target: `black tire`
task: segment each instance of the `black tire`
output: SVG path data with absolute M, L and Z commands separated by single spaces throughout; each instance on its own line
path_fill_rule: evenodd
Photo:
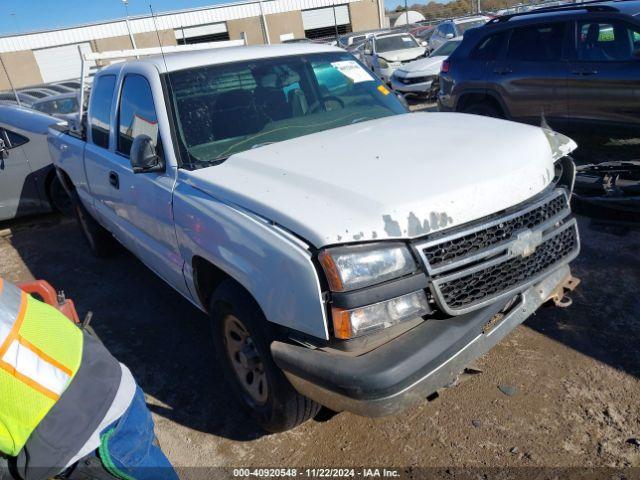
M 478 115 L 496 118 L 504 119 L 505 117 L 503 113 L 499 109 L 492 105 L 488 103 L 476 103 L 464 108 L 463 113 L 473 114 Z
M 84 206 L 75 190 L 73 190 L 71 201 L 76 218 L 91 251 L 94 256 L 101 258 L 110 256 L 114 251 L 116 246 L 116 242 L 112 235 L 94 219 Z
M 58 212 L 66 216 L 71 216 L 74 210 L 71 199 L 64 188 L 58 177 L 54 172 L 47 186 L 47 193 L 49 201 L 53 210 Z
M 225 379 L 233 394 L 256 422 L 265 430 L 273 433 L 289 430 L 315 416 L 321 408 L 319 404 L 298 393 L 273 361 L 270 351 L 270 343 L 276 336 L 275 329 L 266 319 L 261 310 L 252 297 L 238 284 L 232 280 L 226 280 L 217 288 L 212 297 L 210 305 L 212 334 L 219 365 L 221 365 Z M 248 374 L 241 379 L 241 374 L 236 372 L 240 361 L 235 354 L 233 361 L 231 351 L 235 346 L 228 346 L 226 327 L 231 321 L 235 326 L 235 320 L 239 321 L 249 334 L 250 348 L 254 350 L 254 363 L 259 362 L 259 374 L 250 373 L 251 380 L 257 382 L 256 378 L 260 377 L 266 387 L 263 400 L 257 400 L 248 387 L 247 382 Z

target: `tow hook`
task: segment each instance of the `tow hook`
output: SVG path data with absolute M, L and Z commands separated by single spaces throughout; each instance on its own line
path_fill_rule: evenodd
M 549 295 L 545 302 L 550 300 L 553 301 L 556 306 L 562 308 L 566 308 L 572 305 L 573 300 L 567 294 L 574 291 L 581 282 L 581 279 L 570 274 L 572 273 L 568 273 Z

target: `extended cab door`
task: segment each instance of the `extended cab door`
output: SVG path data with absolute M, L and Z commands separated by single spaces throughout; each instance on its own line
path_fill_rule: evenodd
M 600 134 L 608 134 L 624 136 L 640 134 L 640 38 L 640 26 L 622 20 L 591 17 L 574 23 L 574 38 L 575 52 L 571 67 L 571 74 L 569 80 L 569 104 L 570 126 L 572 130 L 592 130 Z
M 499 61 L 494 62 L 493 69 L 488 72 L 488 82 L 497 85 L 502 99 L 510 117 L 514 120 L 539 125 L 543 116 L 554 129 L 564 130 L 567 126 L 568 108 L 567 84 L 569 71 L 569 64 L 566 53 L 566 42 L 567 22 L 560 21 L 549 23 L 531 25 L 515 28 L 511 32 L 505 58 Z
M 4 158 L 0 157 L 0 220 L 4 220 L 35 212 L 41 210 L 41 202 L 30 166 L 22 146 L 30 140 L 24 136 L 0 126 L 0 146 L 4 151 Z
M 171 155 L 172 143 L 167 114 L 164 104 L 163 90 L 157 70 L 148 65 L 129 65 L 124 67 L 116 117 L 115 151 L 112 157 L 112 170 L 116 173 L 119 185 L 119 200 L 114 214 L 120 229 L 134 245 L 132 249 L 145 264 L 171 285 L 186 296 L 190 296 L 183 278 L 183 262 L 179 252 L 174 225 L 172 201 L 178 167 Z M 148 135 L 152 140 L 157 152 L 165 166 L 164 171 L 134 173 L 129 156 L 133 140 L 140 135 Z

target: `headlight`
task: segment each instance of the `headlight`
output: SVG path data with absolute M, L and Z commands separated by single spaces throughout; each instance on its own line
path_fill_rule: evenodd
M 376 244 L 370 245 L 341 247 L 324 250 L 320 253 L 319 258 L 325 272 L 331 290 L 335 292 L 349 291 L 381 283 L 414 272 L 417 267 L 411 254 L 405 244 Z
M 347 339 L 356 337 L 389 327 L 407 320 L 423 316 L 431 312 L 425 292 L 421 290 L 385 301 L 351 310 L 346 310 L 334 307 L 332 313 L 335 337 L 341 339 Z
M 378 58 L 378 63 L 380 68 L 385 69 L 389 67 L 388 62 L 381 58 Z

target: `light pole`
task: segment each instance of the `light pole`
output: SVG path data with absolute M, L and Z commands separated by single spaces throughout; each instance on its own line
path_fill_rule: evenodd
M 406 24 L 408 27 L 409 23 L 409 15 L 408 6 L 408 2 L 409 1 L 405 0 L 405 8 Z
M 134 50 L 137 49 L 137 48 L 134 37 L 132 33 L 129 20 L 128 5 L 128 0 L 122 0 L 122 1 L 124 5 L 126 14 L 125 19 L 126 24 L 131 43 Z

